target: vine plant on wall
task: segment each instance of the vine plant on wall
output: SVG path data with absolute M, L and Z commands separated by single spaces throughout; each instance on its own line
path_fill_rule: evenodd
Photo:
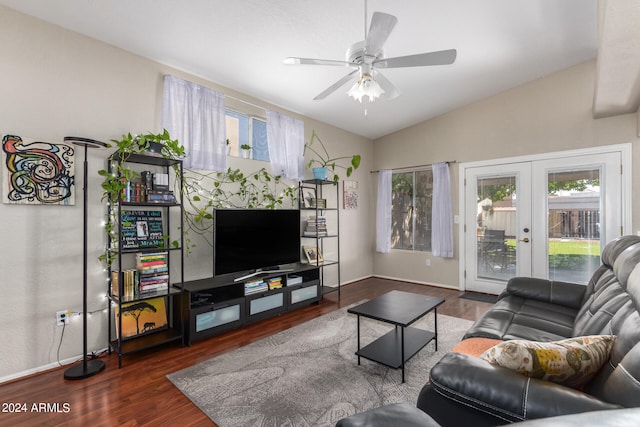
M 188 237 L 192 232 L 201 236 L 208 244 L 212 245 L 213 208 L 261 208 L 274 209 L 286 203 L 295 206 L 297 199 L 297 186 L 286 183 L 281 176 L 275 176 L 264 168 L 252 173 L 245 173 L 238 169 L 229 168 L 226 172 L 206 172 L 195 170 L 185 170 L 182 188 L 177 188 L 180 184 L 180 168 L 176 165 L 172 168 L 176 175 L 174 191 L 181 196 L 184 204 L 184 235 L 187 254 L 195 246 Z M 116 147 L 113 157 L 124 161 L 112 163 L 111 174 L 106 170 L 97 171 L 103 178 L 102 186 L 103 192 L 102 201 L 106 200 L 111 203 L 117 203 L 127 182 L 140 178 L 140 174 L 128 166 L 126 159 L 133 153 L 144 154 L 150 150 L 170 159 L 183 159 L 186 155 L 186 149 L 176 140 L 171 138 L 166 129 L 160 134 L 149 133 L 137 135 L 126 134 L 119 140 L 112 140 Z M 113 248 L 117 240 L 117 219 L 112 211 L 105 225 L 105 230 L 108 234 Z M 113 261 L 113 256 L 106 251 L 99 258 L 109 266 Z M 179 246 L 178 240 L 166 243 L 175 247 Z

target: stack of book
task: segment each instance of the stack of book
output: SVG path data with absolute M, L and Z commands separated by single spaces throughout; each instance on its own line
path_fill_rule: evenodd
M 167 291 L 169 286 L 169 277 L 167 260 L 168 252 L 156 252 L 154 253 L 140 253 L 136 254 L 136 265 L 139 275 L 139 283 L 138 290 L 139 294 L 143 294 L 153 292 Z
M 310 206 L 311 208 L 324 209 L 326 208 L 326 199 L 322 198 L 311 198 L 310 201 Z
M 148 171 L 142 171 L 140 179 L 135 179 L 131 181 L 124 182 L 125 186 L 122 191 L 121 198 L 121 202 L 138 203 L 163 203 L 167 204 L 177 202 L 173 191 L 169 190 L 169 185 L 168 174 L 153 173 Z
M 321 216 L 316 217 L 312 215 L 307 221 L 307 225 L 304 232 L 304 236 L 309 237 L 322 237 L 328 235 L 327 231 L 326 218 Z
M 269 289 L 267 282 L 266 282 L 262 279 L 256 279 L 258 280 L 254 280 L 247 282 L 244 283 L 245 291 L 245 295 L 249 295 L 255 293 L 266 291 Z
M 270 278 L 268 281 L 268 289 L 270 290 L 275 289 L 282 288 L 283 285 L 281 277 L 276 277 L 274 278 Z
M 146 199 L 146 192 L 142 182 L 138 180 L 128 181 L 126 182 L 121 194 L 121 201 L 125 202 L 138 203 L 144 202 Z

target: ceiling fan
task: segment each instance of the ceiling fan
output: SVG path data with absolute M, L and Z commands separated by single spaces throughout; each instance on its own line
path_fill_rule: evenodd
M 355 43 L 346 50 L 346 61 L 292 57 L 288 57 L 283 60 L 285 64 L 345 66 L 355 69 L 316 96 L 313 100 L 322 100 L 351 80 L 356 79 L 355 83 L 346 94 L 361 102 L 363 97 L 368 96 L 370 103 L 381 96 L 392 100 L 401 94 L 398 90 L 378 69 L 425 66 L 444 65 L 452 64 L 456 59 L 457 51 L 453 49 L 389 58 L 384 57 L 383 47 L 397 22 L 397 18 L 392 15 L 380 12 L 374 12 L 371 20 L 371 24 L 368 32 L 366 30 L 366 1 L 365 4 L 365 40 Z

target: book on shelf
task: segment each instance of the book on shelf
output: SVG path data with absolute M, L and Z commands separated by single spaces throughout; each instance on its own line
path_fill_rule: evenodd
M 168 257 L 168 251 L 161 251 L 163 252 L 144 253 L 140 252 L 136 253 L 136 268 L 147 273 L 155 273 L 165 271 L 168 267 L 167 263 Z
M 169 190 L 169 175 L 166 173 L 156 173 L 154 174 L 153 175 L 153 189 L 156 190 Z
M 123 280 L 123 298 L 133 298 L 146 294 L 144 293 L 167 291 L 169 288 L 169 277 L 167 260 L 168 252 L 157 252 L 153 253 L 136 253 L 136 269 L 123 270 L 122 274 Z M 111 272 L 111 292 L 113 296 L 120 296 L 119 281 L 120 273 L 117 269 Z
M 167 190 L 149 190 L 146 194 L 146 201 L 150 203 L 175 203 L 176 199 L 173 191 Z
M 322 209 L 326 208 L 326 199 L 322 198 L 310 198 L 310 206 L 308 207 L 313 208 Z
M 176 203 L 176 198 L 173 191 L 169 189 L 168 178 L 168 174 L 154 174 L 148 171 L 142 171 L 140 179 L 136 179 L 129 181 L 123 181 L 124 187 L 121 193 L 121 201 L 131 203 Z
M 145 171 L 141 172 L 141 180 L 143 184 L 143 188 L 148 192 L 152 190 L 153 190 L 153 173 L 149 171 Z
M 122 270 L 123 284 L 123 292 L 122 297 L 127 298 L 132 298 L 138 295 L 139 289 L 139 275 L 137 269 Z M 111 273 L 111 294 L 114 296 L 120 297 L 120 288 L 119 284 L 120 272 L 119 270 L 113 270 Z
M 261 292 L 269 290 L 268 284 L 262 279 L 257 279 L 259 280 L 254 280 L 247 282 L 244 283 L 245 293 L 245 295 L 249 295 L 255 293 Z
M 276 289 L 283 287 L 282 278 L 280 277 L 276 277 L 274 278 L 270 278 L 268 281 L 268 288 L 269 290 Z
M 306 227 L 303 233 L 304 236 L 309 237 L 320 237 L 327 236 L 328 234 L 326 222 L 326 218 L 321 216 L 316 217 L 312 215 L 307 221 Z

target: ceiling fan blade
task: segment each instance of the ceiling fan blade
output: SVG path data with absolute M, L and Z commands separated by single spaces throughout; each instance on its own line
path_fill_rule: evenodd
M 288 57 L 283 60 L 283 62 L 288 65 L 319 65 L 342 66 L 353 66 L 354 64 L 345 61 L 331 60 L 320 59 L 306 58 L 292 57 Z
M 371 22 L 369 31 L 366 37 L 365 44 L 365 54 L 377 57 L 382 51 L 383 46 L 397 22 L 397 18 L 395 16 L 380 12 L 374 12 Z
M 391 100 L 396 98 L 400 96 L 400 92 L 381 72 L 375 71 L 375 79 L 384 91 L 383 96 L 387 99 Z
M 332 85 L 312 99 L 319 100 L 323 99 L 338 89 L 352 79 L 352 77 L 358 70 L 356 69 L 351 72 L 342 78 Z
M 396 68 L 422 66 L 445 65 L 451 64 L 455 61 L 457 54 L 456 49 L 448 49 L 450 50 L 445 50 L 406 56 L 391 58 L 385 58 L 373 62 L 376 68 Z

